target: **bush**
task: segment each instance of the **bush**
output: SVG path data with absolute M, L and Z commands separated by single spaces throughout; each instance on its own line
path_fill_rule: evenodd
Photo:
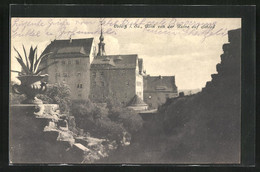
M 108 103 L 109 114 L 108 117 L 113 121 L 117 123 L 122 124 L 127 131 L 131 133 L 137 132 L 143 125 L 143 121 L 140 115 L 138 114 L 134 111 L 130 109 L 125 108 L 120 105 L 120 103 L 113 101 L 109 100 Z
M 14 84 L 17 84 L 15 82 L 11 81 L 10 86 L 9 100 L 10 104 L 19 104 L 24 100 L 26 99 L 25 95 L 21 95 L 14 93 L 12 88 Z
M 116 102 L 108 101 L 107 106 L 103 106 L 98 104 L 93 103 L 89 100 L 73 101 L 72 105 L 71 110 L 72 115 L 75 116 L 77 126 L 92 134 L 94 136 L 99 137 L 106 138 L 110 140 L 116 140 L 119 145 L 125 135 L 131 135 L 129 134 L 138 131 L 142 126 L 143 122 L 141 117 L 133 111 L 128 109 L 124 108 Z
M 109 118 L 108 117 L 108 110 L 107 108 L 97 104 L 93 103 L 89 100 L 82 100 L 80 101 L 75 101 L 72 103 L 71 112 L 75 117 L 77 125 L 78 126 L 88 132 L 95 136 L 100 137 L 106 138 L 119 141 L 122 134 L 125 130 L 121 125 L 114 122 Z
M 70 95 L 71 93 L 70 89 L 68 85 L 64 83 L 55 83 L 57 84 L 49 85 L 48 85 L 46 93 L 37 95 L 37 98 L 41 99 L 45 104 L 58 104 L 61 112 L 63 113 L 67 113 L 70 111 L 71 101 Z

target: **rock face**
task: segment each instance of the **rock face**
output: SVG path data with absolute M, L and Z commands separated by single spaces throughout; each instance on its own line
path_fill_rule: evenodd
M 163 124 L 164 132 L 170 137 L 174 137 L 172 143 L 175 147 L 167 148 L 168 153 L 164 154 L 164 158 L 175 162 L 179 162 L 216 163 L 240 163 L 241 123 L 241 83 L 240 79 L 241 63 L 241 29 L 228 31 L 229 43 L 223 45 L 223 53 L 220 57 L 222 61 L 216 65 L 218 74 L 211 74 L 212 80 L 207 83 L 200 93 L 190 96 L 186 96 L 170 99 L 158 110 L 161 115 L 158 120 L 163 120 Z
M 58 105 L 53 104 L 43 105 L 36 105 L 25 104 L 21 105 L 14 105 L 10 107 L 9 125 L 10 131 L 9 135 L 10 147 L 10 163 L 49 163 L 62 162 L 65 155 L 65 150 L 72 145 L 74 141 L 73 136 L 68 131 L 64 131 L 58 128 L 56 124 L 60 119 L 60 117 L 58 109 Z M 65 139 L 58 141 L 58 137 L 59 138 L 63 136 L 65 132 L 68 132 L 67 140 Z
M 112 150 L 109 147 L 110 145 L 108 141 L 96 138 L 86 137 L 79 138 L 76 134 L 69 129 L 67 119 L 72 117 L 60 114 L 58 105 L 54 104 L 35 105 L 29 104 L 20 104 L 18 105 L 11 105 L 9 119 L 9 151 L 10 163 L 18 164 L 23 163 L 91 163 L 100 158 L 107 156 L 108 150 Z

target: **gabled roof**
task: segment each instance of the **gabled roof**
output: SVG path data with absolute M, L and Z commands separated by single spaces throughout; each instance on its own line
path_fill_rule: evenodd
M 69 40 L 71 39 L 63 40 L 55 40 L 53 41 L 47 46 L 43 52 L 43 54 L 52 52 L 53 54 L 50 56 L 53 58 L 64 58 L 83 57 L 89 57 L 91 50 L 94 38 L 86 38 L 84 39 L 75 39 Z
M 99 56 L 95 57 L 91 65 L 91 68 L 94 69 L 107 69 L 114 68 L 112 69 L 119 68 L 134 69 L 137 67 L 137 63 L 138 55 L 136 54 L 132 54 L 128 55 L 115 55 Z
M 128 105 L 129 106 L 147 106 L 147 105 L 139 96 L 135 95 L 131 100 Z
M 175 76 L 145 76 L 144 79 L 144 91 L 177 91 L 177 88 L 175 82 Z

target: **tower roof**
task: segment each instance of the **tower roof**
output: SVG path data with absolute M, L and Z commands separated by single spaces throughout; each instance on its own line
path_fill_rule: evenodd
M 103 43 L 104 39 L 102 28 L 102 21 L 101 23 L 101 31 L 99 39 L 101 43 L 102 41 Z
M 128 106 L 147 106 L 147 104 L 137 95 L 135 95 L 129 103 Z

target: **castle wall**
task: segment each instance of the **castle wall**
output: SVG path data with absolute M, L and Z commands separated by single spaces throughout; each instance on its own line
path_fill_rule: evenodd
M 54 62 L 54 61 L 58 61 L 58 63 L 53 65 L 49 67 L 47 72 L 49 75 L 48 82 L 51 84 L 62 82 L 64 82 L 69 85 L 69 86 L 71 90 L 71 98 L 74 99 L 84 99 L 88 98 L 90 90 L 90 71 L 89 73 L 90 65 L 89 60 L 91 60 L 87 57 L 82 57 L 84 58 L 72 58 L 52 59 L 48 59 L 47 62 L 48 64 Z
M 92 70 L 91 68 L 91 92 L 90 99 L 94 101 L 95 102 L 105 102 L 107 98 L 108 99 L 112 99 L 121 103 L 125 105 L 134 97 L 135 93 L 136 80 L 135 73 L 135 69 L 97 69 L 93 68 Z

